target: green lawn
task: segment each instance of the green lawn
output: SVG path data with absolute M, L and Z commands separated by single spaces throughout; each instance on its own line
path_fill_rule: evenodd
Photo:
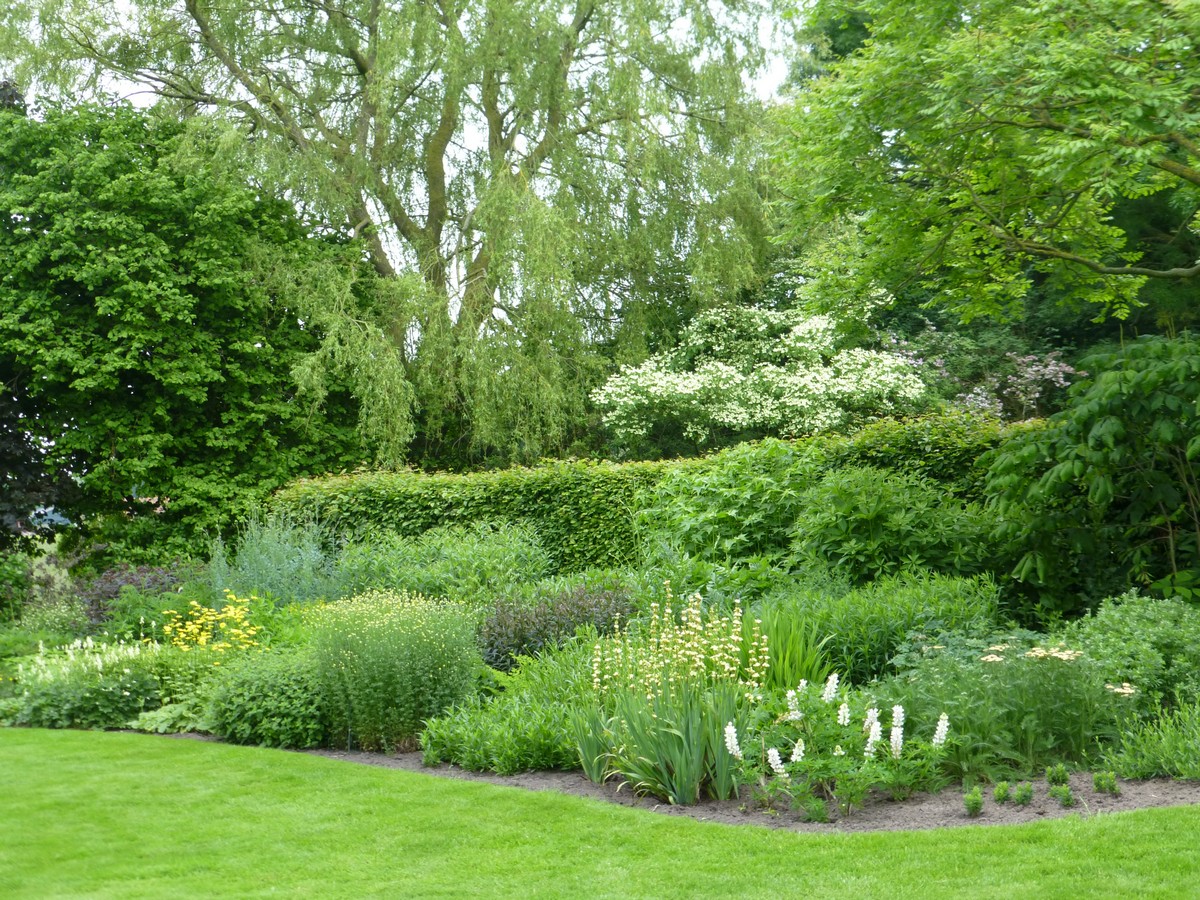
M 965 828 L 935 832 L 816 836 L 708 824 L 580 799 L 434 778 L 421 774 L 365 767 L 299 754 L 128 734 L 0 729 L 0 824 L 0 897 L 348 896 L 431 897 L 962 897 L 1109 897 L 1194 896 L 1200 873 L 1200 808 L 1163 809 L 1011 827 Z

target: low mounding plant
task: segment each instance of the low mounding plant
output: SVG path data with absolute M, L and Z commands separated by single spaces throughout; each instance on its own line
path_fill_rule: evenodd
M 310 652 L 302 651 L 274 651 L 247 655 L 225 668 L 210 690 L 206 721 L 211 732 L 232 743 L 299 749 L 321 746 L 326 740 L 328 730 L 327 717 L 318 679 L 315 660 Z
M 84 637 L 60 650 L 44 650 L 18 667 L 17 678 L 20 692 L 15 703 L 12 724 L 51 728 L 106 728 L 123 727 L 145 710 L 157 708 L 161 702 L 160 683 L 154 672 L 156 658 L 163 649 L 157 644 L 127 643 L 105 644 Z
M 123 612 L 120 597 L 128 592 L 144 595 L 155 596 L 178 588 L 185 580 L 198 574 L 199 566 L 177 562 L 168 566 L 127 565 L 110 568 L 87 579 L 76 581 L 72 589 L 86 606 L 93 621 L 103 621 Z
M 942 629 L 991 630 L 998 616 L 998 587 L 986 576 L 963 578 L 925 573 L 900 573 L 847 592 L 813 587 L 801 581 L 784 586 L 766 598 L 754 613 L 775 632 L 783 631 L 782 620 L 792 623 L 790 627 L 811 629 L 811 634 L 829 638 L 821 649 L 833 668 L 854 682 L 863 683 L 886 672 L 888 663 L 910 632 Z
M 429 530 L 415 539 L 384 532 L 345 547 L 338 561 L 339 577 L 347 591 L 392 590 L 448 599 L 474 606 L 483 605 L 510 591 L 514 586 L 537 581 L 550 574 L 551 560 L 532 529 L 526 526 L 506 524 L 492 525 L 483 524 L 473 527 L 451 526 Z
M 572 719 L 593 700 L 590 644 L 579 642 L 560 650 L 548 650 L 536 657 L 520 657 L 513 672 L 496 674 L 498 693 L 485 697 L 473 697 L 444 714 L 427 722 L 420 739 L 426 765 L 449 761 L 466 769 L 511 774 L 528 770 L 573 769 L 580 765 Z
M 848 467 L 829 471 L 818 482 L 800 493 L 791 549 L 798 560 L 807 566 L 828 566 L 858 584 L 905 569 L 924 568 L 951 575 L 968 575 L 984 571 L 992 553 L 987 542 L 993 524 L 989 515 L 977 504 L 965 504 L 935 483 L 910 474 L 867 467 Z
M 969 778 L 1014 769 L 1029 772 L 1040 766 L 1058 761 L 1081 762 L 1115 734 L 1132 712 L 1129 696 L 1106 685 L 1102 667 L 1080 650 L 1054 643 L 1038 644 L 1039 636 L 1029 632 L 1014 632 L 985 639 L 948 634 L 921 644 L 896 660 L 901 672 L 880 689 L 921 719 L 947 711 L 958 736 L 946 758 L 953 772 Z
M 1157 777 L 1171 777 L 1189 779 L 1200 779 L 1200 702 L 1192 702 L 1163 713 L 1160 717 L 1122 732 L 1115 746 L 1106 751 L 1102 759 L 1104 766 L 1123 778 L 1138 779 Z
M 1160 711 L 1163 701 L 1172 702 L 1177 692 L 1189 699 L 1200 693 L 1200 609 L 1179 599 L 1164 599 L 1138 596 L 1135 590 L 1104 601 L 1095 613 L 1071 623 L 1061 630 L 1059 637 L 1070 645 L 1081 648 L 1101 666 L 1107 683 L 1134 688 L 1132 701 L 1146 719 Z
M 490 666 L 507 672 L 519 656 L 532 656 L 546 649 L 557 647 L 574 635 L 580 626 L 590 626 L 601 634 L 611 633 L 621 620 L 627 621 L 633 609 L 632 592 L 616 577 L 544 581 L 496 601 L 487 614 L 480 632 L 484 661 Z
M 946 783 L 940 769 L 951 724 L 945 714 L 919 725 L 908 721 L 904 708 L 898 705 L 882 712 L 870 696 L 852 690 L 834 673 L 820 686 L 802 682 L 784 694 L 769 695 L 749 713 L 749 725 L 740 731 L 731 720 L 726 727 L 726 752 L 737 761 L 744 781 L 757 782 L 767 796 L 788 796 L 792 804 L 811 810 L 813 800 L 835 802 L 844 815 L 862 803 L 870 789 L 881 789 L 900 800 L 919 790 L 937 789 Z
M 328 705 L 331 740 L 374 752 L 414 748 L 422 723 L 469 696 L 481 664 L 477 646 L 475 619 L 459 605 L 397 591 L 373 591 L 312 611 L 312 643 L 318 684 Z

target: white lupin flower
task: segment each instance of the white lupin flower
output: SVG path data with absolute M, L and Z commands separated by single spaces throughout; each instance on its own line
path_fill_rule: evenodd
M 740 761 L 744 759 L 738 740 L 736 728 L 734 722 L 730 721 L 726 726 L 724 731 L 725 743 L 727 749 L 731 756 Z
M 827 681 L 821 698 L 824 703 L 831 703 L 836 698 L 839 680 L 838 673 L 834 673 L 829 676 Z
M 867 741 L 864 753 L 864 757 L 869 759 L 873 756 L 875 747 L 882 739 L 882 727 L 877 718 L 871 722 Z
M 768 763 L 773 771 L 777 776 L 785 779 L 789 777 L 785 768 L 778 750 L 772 747 L 767 752 Z
M 942 747 L 946 740 L 949 727 L 948 715 L 944 711 L 939 717 L 934 735 L 932 741 L 933 747 Z
M 901 705 L 896 705 L 892 707 L 893 727 L 903 727 L 905 720 L 905 711 Z
M 903 724 L 893 726 L 890 731 L 890 746 L 892 757 L 897 760 L 901 757 L 903 750 Z
M 799 762 L 803 759 L 805 752 L 805 744 L 802 738 L 797 740 L 791 754 L 791 763 Z
M 834 756 L 845 756 L 845 752 L 840 744 L 835 746 L 833 753 Z
M 849 725 L 850 721 L 850 711 L 848 703 L 843 702 L 839 707 L 837 720 L 839 725 L 844 727 Z

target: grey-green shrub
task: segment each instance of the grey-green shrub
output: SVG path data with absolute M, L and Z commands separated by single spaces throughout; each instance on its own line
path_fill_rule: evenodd
M 537 581 L 550 574 L 551 562 L 533 530 L 526 525 L 482 525 L 434 528 L 415 538 L 384 532 L 351 544 L 343 549 L 337 563 L 338 578 L 348 594 L 374 589 L 405 591 L 477 605 L 487 603 L 508 592 L 516 585 Z
M 864 683 L 886 672 L 890 660 L 910 632 L 920 630 L 990 628 L 998 617 L 998 588 L 986 575 L 964 578 L 928 573 L 899 573 L 849 591 L 838 591 L 835 582 L 798 582 L 782 586 L 764 599 L 755 616 L 768 620 L 790 618 L 811 628 L 815 634 L 828 638 L 822 649 L 835 671 L 857 683 Z
M 320 746 L 326 742 L 328 731 L 327 716 L 313 655 L 305 650 L 295 651 L 275 651 L 247 654 L 226 668 L 211 688 L 207 716 L 208 728 L 215 734 L 232 743 L 299 749 Z
M 1123 778 L 1138 779 L 1157 777 L 1170 777 L 1188 779 L 1200 779 L 1200 702 L 1192 702 L 1166 712 L 1157 718 L 1122 732 L 1118 742 L 1103 755 L 1102 764 Z
M 467 698 L 473 689 L 481 663 L 477 643 L 475 618 L 460 605 L 396 591 L 373 591 L 315 610 L 312 619 L 312 643 L 318 683 L 328 707 L 332 743 L 369 750 L 389 751 L 414 747 L 423 722 Z
M 232 552 L 219 537 L 212 546 L 209 577 L 214 595 L 219 597 L 226 588 L 240 597 L 251 594 L 268 595 L 282 602 L 310 602 L 321 599 L 338 599 L 342 590 L 334 570 L 334 556 L 325 532 L 311 521 L 299 521 L 278 515 L 265 517 L 255 514 L 239 530 Z

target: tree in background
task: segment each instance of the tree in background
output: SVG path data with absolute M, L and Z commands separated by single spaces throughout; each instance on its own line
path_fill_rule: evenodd
M 593 397 L 618 445 L 640 452 L 686 452 L 766 436 L 791 437 L 854 427 L 874 417 L 918 410 L 926 388 L 908 361 L 894 354 L 848 346 L 833 320 L 792 310 L 778 311 L 754 307 L 727 307 L 700 312 L 683 332 L 677 346 L 612 376 Z
M 851 4 L 819 3 L 818 21 L 866 23 L 871 37 L 859 50 L 827 64 L 829 75 L 811 80 L 785 115 L 778 157 L 790 237 L 819 250 L 808 254 L 809 267 L 837 282 L 843 294 L 916 286 L 962 317 L 1015 314 L 1031 289 L 1090 308 L 1092 314 L 1125 316 L 1140 303 L 1153 299 L 1168 330 L 1195 317 L 1200 276 L 1200 69 L 1195 65 L 1200 39 L 1200 15 L 1191 3 L 1060 0 L 904 3 L 897 0 L 865 0 Z
M 0 451 L 16 448 L 21 466 L 6 475 L 4 509 L 42 499 L 9 493 L 10 478 L 36 483 L 39 468 L 50 483 L 68 473 L 81 495 L 61 511 L 91 527 L 107 515 L 146 525 L 146 539 L 170 536 L 178 549 L 229 518 L 245 503 L 295 476 L 354 464 L 364 456 L 354 430 L 355 407 L 343 390 L 329 396 L 322 414 L 297 394 L 290 371 L 320 348 L 319 337 L 298 320 L 302 304 L 271 289 L 274 269 L 313 266 L 322 249 L 307 238 L 289 203 L 264 197 L 219 164 L 220 153 L 203 136 L 121 106 L 48 112 L 43 122 L 0 111 L 0 304 L 0 377 L 4 415 Z
M 377 316 L 404 356 L 410 391 L 377 440 L 384 459 L 399 460 L 415 435 L 421 452 L 443 460 L 481 454 L 528 459 L 563 448 L 582 422 L 587 392 L 604 374 L 596 344 L 630 362 L 647 352 L 644 330 L 656 320 L 673 325 L 656 307 L 665 302 L 705 305 L 756 283 L 765 243 L 756 173 L 758 144 L 749 138 L 758 117 L 745 83 L 762 60 L 758 28 L 768 0 L 629 0 L 616 4 L 527 0 L 286 0 L 282 2 L 185 0 L 38 0 L 0 12 L 0 54 L 23 60 L 22 71 L 68 88 L 101 84 L 113 75 L 142 83 L 179 111 L 215 110 L 246 126 L 268 174 L 332 223 L 361 237 L 377 273 L 395 282 Z

